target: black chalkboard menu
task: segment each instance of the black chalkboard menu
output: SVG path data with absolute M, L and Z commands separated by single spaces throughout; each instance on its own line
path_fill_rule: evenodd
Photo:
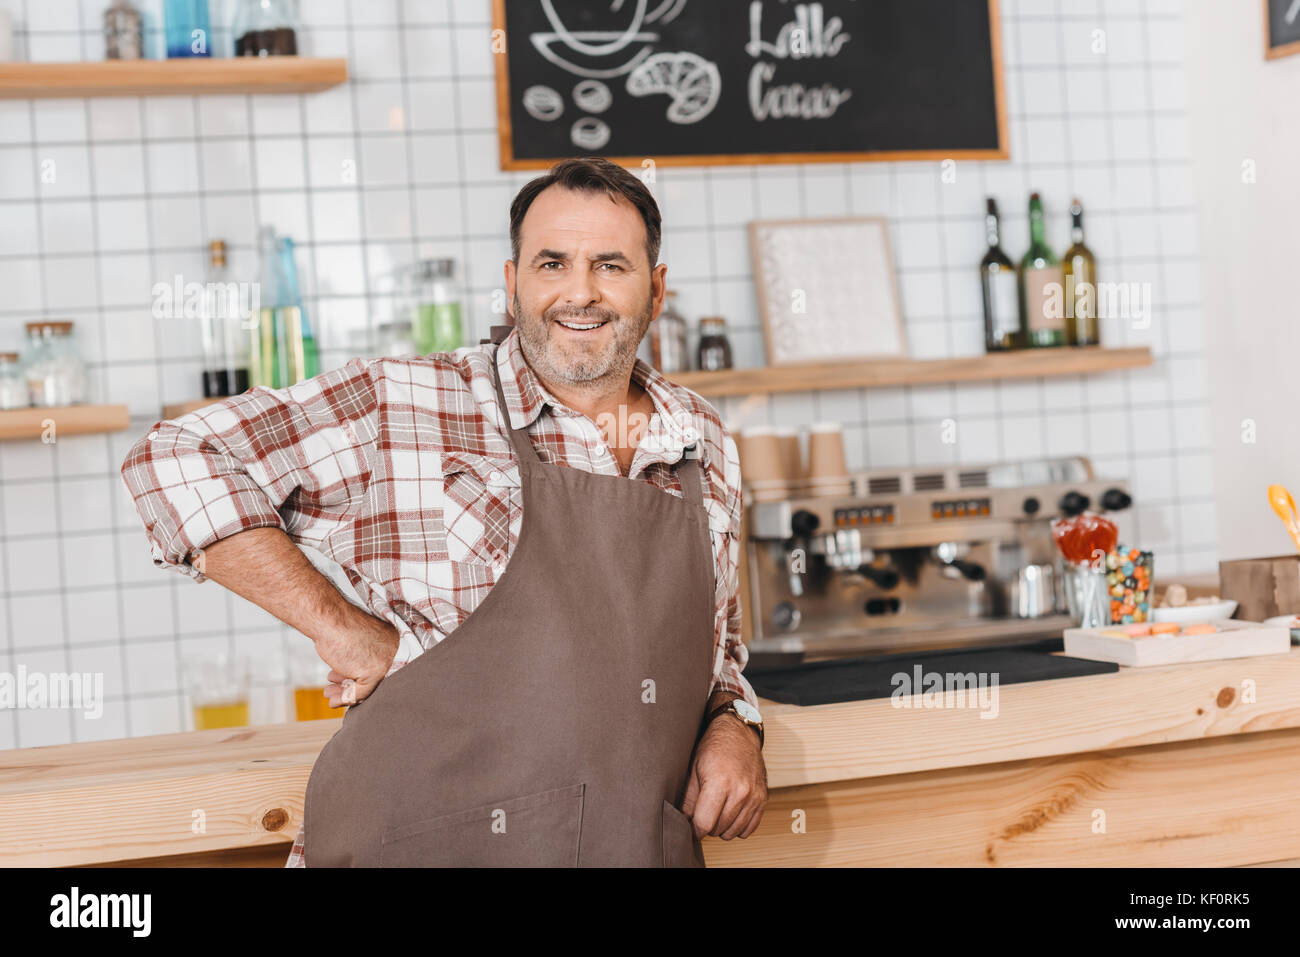
M 997 0 L 823 0 L 805 3 L 786 0 L 493 0 L 499 141 L 502 169 L 540 169 L 570 156 L 600 155 L 626 166 L 642 166 L 645 159 L 668 165 L 964 158 L 992 159 L 1008 157 Z
M 1264 15 L 1264 45 L 1266 58 L 1271 59 L 1300 53 L 1300 0 L 1262 0 Z

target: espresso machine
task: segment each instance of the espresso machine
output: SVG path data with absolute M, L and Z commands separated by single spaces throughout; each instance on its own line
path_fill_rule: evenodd
M 1051 520 L 1085 511 L 1112 512 L 1128 508 L 1132 502 L 1124 480 L 1098 478 L 1086 457 L 1065 457 L 987 465 L 858 472 L 851 475 L 852 495 L 796 498 L 749 505 L 747 551 L 750 597 L 752 668 L 797 656 L 807 661 L 870 653 L 1026 643 L 1057 637 L 1071 624 L 1063 561 L 1052 537 Z

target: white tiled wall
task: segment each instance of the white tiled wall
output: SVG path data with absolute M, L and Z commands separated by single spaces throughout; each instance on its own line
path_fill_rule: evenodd
M 220 588 L 154 569 L 117 472 L 127 448 L 168 403 L 196 396 L 200 352 L 191 329 L 150 315 L 150 290 L 156 280 L 201 276 L 207 239 L 226 238 L 234 267 L 252 276 L 256 227 L 267 222 L 298 240 L 304 286 L 327 368 L 369 348 L 372 326 L 389 315 L 384 279 L 394 267 L 424 256 L 452 255 L 464 265 L 467 305 L 475 339 L 491 324 L 490 294 L 503 283 L 508 203 L 531 174 L 498 172 L 488 0 L 304 0 L 304 53 L 348 56 L 354 82 L 321 95 L 297 96 L 0 101 L 0 347 L 16 347 L 24 320 L 44 315 L 75 318 L 92 372 L 92 400 L 129 403 L 135 422 L 127 433 L 0 445 L 0 670 L 103 671 L 109 704 L 98 722 L 57 710 L 0 713 L 0 747 L 179 731 L 187 721 L 177 662 L 186 649 L 229 645 L 262 661 L 253 720 L 278 720 L 285 712 L 277 687 L 287 646 L 307 640 Z M 1079 193 L 1102 279 L 1151 282 L 1156 306 L 1149 330 L 1115 320 L 1102 328 L 1108 345 L 1149 343 L 1157 358 L 1154 368 L 1091 377 L 777 396 L 763 403 L 722 402 L 730 425 L 842 420 L 852 467 L 882 467 L 1083 452 L 1105 473 L 1129 477 L 1138 506 L 1122 523 L 1123 538 L 1156 549 L 1160 575 L 1211 570 L 1216 558 L 1200 300 L 1178 4 L 1169 0 L 1001 0 L 1012 162 L 959 162 L 956 183 L 941 183 L 937 162 L 659 169 L 655 189 L 664 217 L 663 263 L 688 315 L 726 315 L 740 366 L 764 362 L 743 227 L 749 219 L 856 214 L 888 216 L 911 352 L 924 358 L 979 353 L 982 333 L 975 266 L 983 252 L 982 198 L 994 194 L 1005 212 L 1004 247 L 1016 258 L 1027 244 L 1026 196 L 1034 188 L 1045 196 L 1050 241 L 1059 253 L 1068 244 L 1066 206 Z M 99 16 L 107 0 L 0 0 L 15 16 L 19 58 L 58 60 L 100 58 Z M 956 445 L 939 441 L 946 417 L 957 423 Z M 156 26 L 159 0 L 141 3 Z M 230 41 L 216 16 L 216 48 Z

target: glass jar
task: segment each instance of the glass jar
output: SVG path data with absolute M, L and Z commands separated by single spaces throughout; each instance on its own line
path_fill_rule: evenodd
M 298 23 L 296 12 L 290 0 L 238 0 L 232 26 L 236 56 L 261 56 L 298 55 L 297 33 Z
M 105 57 L 110 60 L 139 60 L 143 58 L 143 36 L 141 15 L 128 0 L 117 0 L 104 12 Z
M 381 324 L 377 329 L 378 339 L 378 355 L 384 357 L 409 357 L 417 355 L 417 350 L 410 324 L 402 321 L 394 321 Z
M 18 352 L 0 352 L 0 409 L 9 410 L 28 407 L 30 402 L 27 384 L 23 374 Z
M 725 329 L 725 321 L 724 317 L 710 316 L 699 319 L 700 338 L 697 348 L 697 366 L 699 370 L 712 371 L 732 368 L 732 351 Z
M 24 373 L 31 405 L 45 407 L 85 403 L 86 369 L 81 357 L 71 321 L 42 320 L 26 323 L 26 343 L 23 357 Z
M 424 355 L 435 352 L 450 352 L 463 346 L 463 328 L 459 293 L 455 280 L 455 259 L 442 258 L 418 262 L 413 270 L 411 296 L 414 303 L 412 329 L 419 354 Z
M 648 335 L 650 341 L 651 363 L 659 372 L 672 373 L 689 369 L 686 320 L 677 309 L 676 290 L 666 290 L 665 302 L 660 314 L 651 324 Z

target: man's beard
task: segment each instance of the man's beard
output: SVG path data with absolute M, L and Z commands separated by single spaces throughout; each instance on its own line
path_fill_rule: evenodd
M 521 347 L 530 366 L 544 378 L 568 384 L 586 383 L 629 370 L 633 365 L 640 342 L 651 320 L 653 301 L 648 298 L 641 316 L 634 320 L 623 317 L 611 310 L 600 307 L 584 310 L 563 306 L 552 307 L 540 316 L 523 311 L 517 291 L 513 303 L 515 324 L 519 331 Z M 575 343 L 563 346 L 557 342 L 556 319 L 577 323 L 609 320 L 612 333 L 609 340 L 598 352 Z

